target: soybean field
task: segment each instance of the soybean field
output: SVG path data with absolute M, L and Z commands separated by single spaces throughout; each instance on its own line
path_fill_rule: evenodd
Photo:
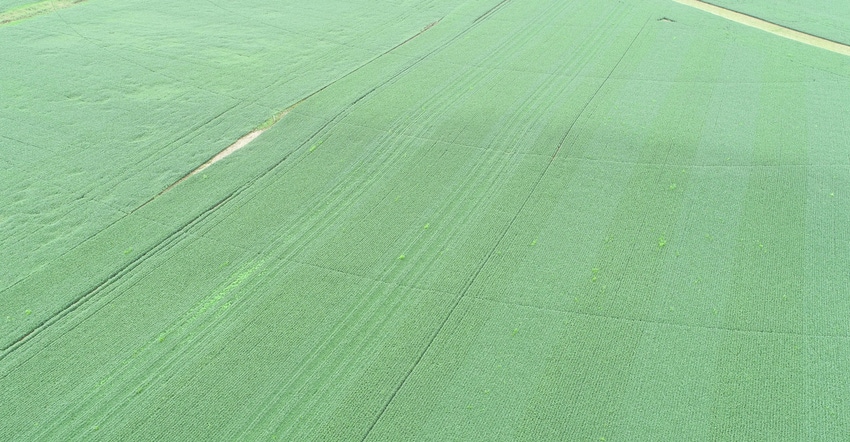
M 628 0 L 302 0 L 260 1 L 0 0 L 0 439 L 11 441 L 282 440 L 417 441 L 846 440 L 850 427 L 850 11 L 842 1 Z

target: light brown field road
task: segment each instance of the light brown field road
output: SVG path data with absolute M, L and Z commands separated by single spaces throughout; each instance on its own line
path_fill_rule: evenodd
M 675 2 L 696 8 L 741 24 L 771 33 L 778 36 L 844 55 L 850 56 L 850 46 L 842 44 L 798 31 L 785 27 L 748 15 L 696 0 L 674 0 Z
M 67 8 L 86 1 L 87 0 L 43 0 L 6 11 L 0 11 L 0 26 L 35 17 L 46 13 L 53 12 L 57 10 Z

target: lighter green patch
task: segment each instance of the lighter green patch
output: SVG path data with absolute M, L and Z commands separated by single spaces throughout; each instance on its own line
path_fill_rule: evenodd
M 285 116 L 289 113 L 294 106 L 288 108 L 280 111 L 275 112 L 275 114 L 255 128 L 256 131 L 264 131 L 274 125 L 278 122 Z

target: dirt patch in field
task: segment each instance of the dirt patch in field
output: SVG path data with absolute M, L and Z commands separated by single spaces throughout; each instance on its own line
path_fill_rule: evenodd
M 220 161 L 246 146 L 279 121 L 289 113 L 300 102 L 276 114 L 271 118 L 252 131 L 248 133 L 198 167 L 163 190 L 160 194 L 164 193 L 181 183 L 190 177 L 199 173 L 216 163 Z
M 264 130 L 255 130 L 242 137 L 234 143 L 194 170 L 187 176 L 191 176 L 201 172 L 213 164 L 225 158 L 248 144 L 264 132 Z

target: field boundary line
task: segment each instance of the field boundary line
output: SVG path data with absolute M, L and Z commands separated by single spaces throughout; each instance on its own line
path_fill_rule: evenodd
M 472 296 L 471 301 L 485 302 L 512 307 L 520 307 L 538 311 L 573 316 L 639 324 L 660 327 L 677 328 L 691 330 L 740 334 L 774 335 L 821 339 L 833 339 L 846 340 L 850 339 L 850 335 L 837 333 L 810 333 L 782 330 L 754 329 L 703 324 L 691 324 L 627 316 L 586 311 L 572 310 L 496 299 L 485 297 Z
M 672 0 L 677 3 L 695 8 L 743 25 L 751 27 L 788 39 L 850 57 L 850 46 L 834 41 L 799 31 L 750 15 L 718 6 L 698 0 Z

